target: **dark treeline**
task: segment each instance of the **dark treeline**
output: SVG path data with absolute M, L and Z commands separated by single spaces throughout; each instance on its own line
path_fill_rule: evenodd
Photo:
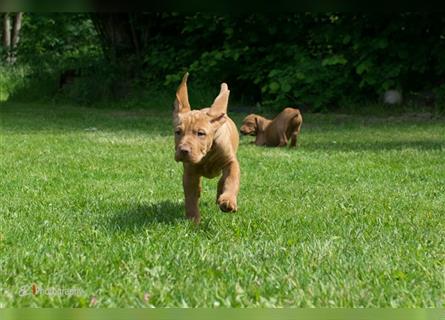
M 47 86 L 38 90 L 40 95 L 65 95 L 86 103 L 119 99 L 124 100 L 141 92 L 165 91 L 174 89 L 185 70 L 191 73 L 194 87 L 211 91 L 212 96 L 220 81 L 227 81 L 232 89 L 232 99 L 245 103 L 279 108 L 285 105 L 301 105 L 310 110 L 333 110 L 345 104 L 358 104 L 377 101 L 386 90 L 395 89 L 413 101 L 442 105 L 445 95 L 445 17 L 441 14 L 413 13 L 381 14 L 325 13 L 298 13 L 281 15 L 245 14 L 223 16 L 205 13 L 188 14 L 166 13 L 126 13 L 52 14 L 24 13 L 14 68 L 26 66 L 28 89 L 33 79 L 38 79 L 39 86 Z M 61 82 L 60 75 L 72 77 Z M 9 63 L 3 58 L 3 64 Z

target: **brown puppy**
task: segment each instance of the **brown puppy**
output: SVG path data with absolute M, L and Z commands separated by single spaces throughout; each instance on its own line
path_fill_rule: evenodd
M 271 121 L 261 116 L 254 114 L 250 114 L 243 120 L 243 124 L 239 131 L 244 135 L 251 135 L 256 136 L 255 143 L 256 145 L 263 146 L 263 145 L 273 147 L 277 146 L 280 147 L 287 146 L 289 138 L 291 139 L 289 147 L 295 147 L 297 142 L 298 135 L 299 135 L 303 119 L 299 109 L 287 107 Z
M 221 210 L 225 212 L 233 212 L 237 210 L 237 196 L 239 189 L 240 168 L 236 155 L 239 142 L 239 137 L 237 129 L 233 121 L 226 115 L 229 96 L 228 84 L 222 83 L 220 92 L 210 107 L 199 110 L 191 110 L 188 98 L 187 83 L 188 73 L 186 73 L 176 93 L 176 99 L 174 105 L 173 119 L 175 134 L 175 160 L 183 162 L 184 171 L 183 178 L 183 185 L 185 197 L 186 216 L 199 224 L 200 214 L 198 204 L 201 191 L 201 177 L 213 178 L 223 173 L 218 183 L 216 200 Z

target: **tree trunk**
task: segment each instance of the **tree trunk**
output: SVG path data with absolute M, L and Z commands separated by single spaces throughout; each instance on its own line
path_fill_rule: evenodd
M 17 47 L 20 37 L 20 32 L 22 24 L 23 13 L 19 12 L 15 15 L 14 20 L 11 41 L 11 49 L 10 60 L 9 62 L 13 64 L 16 60 L 16 51 Z
M 22 24 L 22 20 L 23 14 L 24 13 L 20 12 L 19 13 L 18 12 L 14 18 L 14 21 L 12 37 L 11 45 L 14 50 L 17 46 L 20 38 L 20 31 Z
M 16 62 L 16 51 L 20 38 L 20 32 L 22 24 L 23 14 L 22 12 L 19 12 L 13 16 L 13 25 L 11 31 L 11 15 L 8 13 L 4 13 L 3 18 L 3 45 L 5 53 L 6 62 L 12 64 Z
M 120 13 L 98 12 L 90 15 L 102 43 L 103 52 L 108 59 L 114 62 L 121 61 L 133 56 L 139 57 L 149 45 L 148 36 L 151 33 L 156 35 L 163 17 L 160 13 Z
M 3 22 L 3 45 L 5 49 L 6 52 L 8 52 L 10 48 L 11 42 L 11 33 L 10 18 L 8 13 L 4 13 Z

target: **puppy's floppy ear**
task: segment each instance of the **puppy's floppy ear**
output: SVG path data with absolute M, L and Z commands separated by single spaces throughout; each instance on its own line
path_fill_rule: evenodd
M 258 116 L 255 116 L 254 118 L 256 127 L 256 131 L 263 131 L 264 129 L 263 123 L 264 125 L 264 123 L 262 118 Z
M 182 81 L 177 90 L 176 94 L 176 98 L 174 104 L 174 115 L 178 115 L 180 113 L 188 112 L 192 110 L 189 103 L 187 85 L 187 81 L 189 73 L 187 71 L 183 77 Z
M 222 83 L 219 95 L 216 97 L 207 114 L 212 118 L 212 122 L 219 121 L 221 124 L 225 122 L 226 119 L 225 114 L 227 113 L 227 109 L 229 97 L 230 92 L 226 83 Z

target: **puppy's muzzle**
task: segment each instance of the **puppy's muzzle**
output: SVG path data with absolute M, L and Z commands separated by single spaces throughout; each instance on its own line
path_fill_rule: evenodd
M 240 128 L 240 133 L 243 135 L 253 135 L 254 131 L 253 130 L 243 129 L 245 128 Z
M 176 152 L 175 159 L 177 161 L 189 161 L 190 159 L 191 153 L 191 149 L 189 146 L 183 145 L 179 145 Z

